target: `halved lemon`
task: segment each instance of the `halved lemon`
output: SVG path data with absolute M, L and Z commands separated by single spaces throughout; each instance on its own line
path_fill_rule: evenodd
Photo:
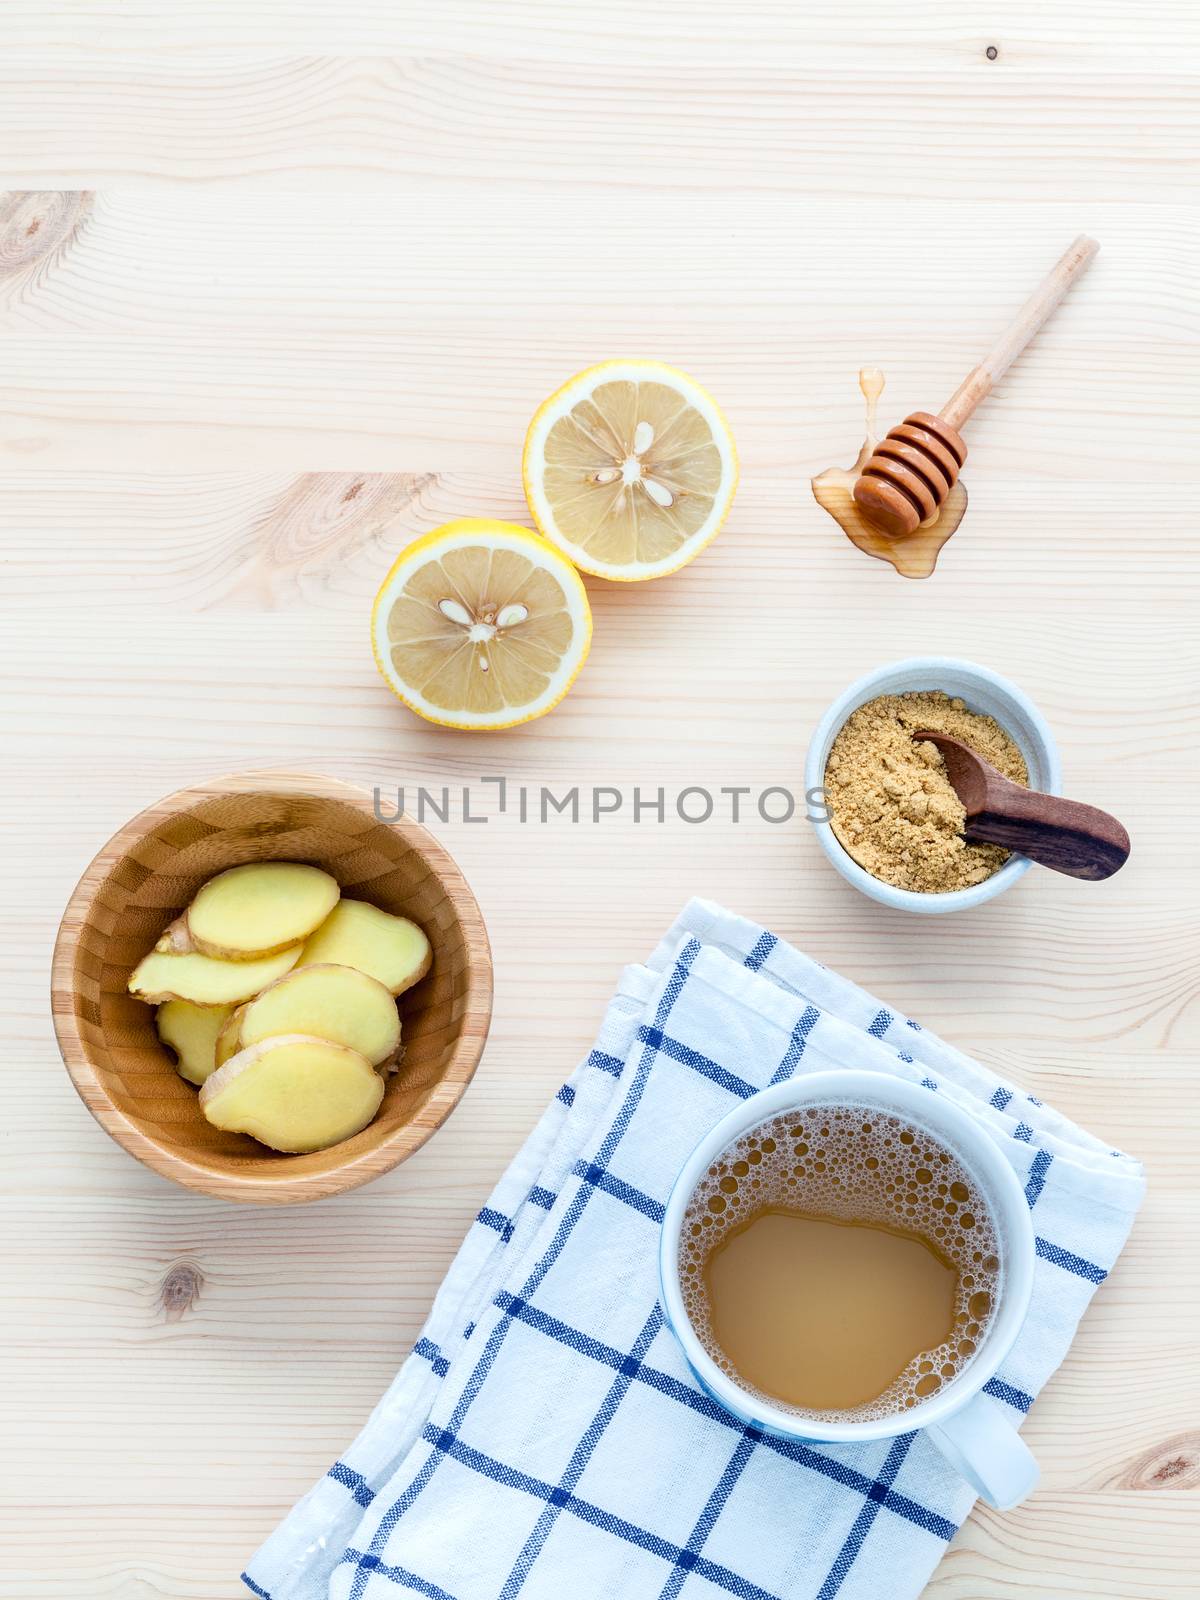
M 551 710 L 563 697 L 587 658 L 592 628 L 588 597 L 578 573 L 558 552 L 526 528 L 490 519 L 461 519 L 446 524 L 408 546 L 397 559 L 378 592 L 372 614 L 372 639 L 377 666 L 390 687 L 411 709 L 432 722 L 462 729 L 498 729 L 531 720 Z
M 729 427 L 712 397 L 688 375 L 654 361 L 612 361 L 589 368 L 572 378 L 540 407 L 527 432 L 523 465 L 525 494 L 538 529 L 584 571 L 616 581 L 640 581 L 673 572 L 694 558 L 717 534 L 727 514 L 737 483 L 736 451 Z

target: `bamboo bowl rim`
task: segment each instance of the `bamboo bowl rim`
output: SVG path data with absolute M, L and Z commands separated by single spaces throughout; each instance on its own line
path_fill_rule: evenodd
M 51 969 L 51 1010 L 59 1049 L 75 1089 L 97 1122 L 123 1149 L 161 1176 L 207 1196 L 259 1204 L 292 1204 L 312 1201 L 357 1188 L 401 1164 L 439 1129 L 459 1103 L 479 1064 L 492 1015 L 493 971 L 490 946 L 478 902 L 453 857 L 424 826 L 405 816 L 386 822 L 419 855 L 435 875 L 462 930 L 467 988 L 446 1066 L 420 1108 L 421 1122 L 405 1121 L 367 1147 L 317 1171 L 297 1173 L 280 1164 L 276 1173 L 219 1172 L 189 1157 L 179 1146 L 166 1147 L 113 1101 L 82 1034 L 74 1005 L 80 940 L 96 895 L 130 850 L 163 821 L 186 812 L 208 800 L 240 794 L 277 794 L 342 802 L 378 821 L 370 793 L 351 782 L 287 769 L 231 774 L 176 790 L 138 812 L 111 837 L 88 864 L 71 894 L 57 930 Z

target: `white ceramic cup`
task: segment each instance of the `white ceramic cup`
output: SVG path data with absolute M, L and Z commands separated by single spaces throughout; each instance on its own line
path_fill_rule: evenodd
M 1010 1164 L 985 1130 L 941 1093 L 879 1071 L 835 1070 L 808 1074 L 768 1088 L 748 1098 L 718 1123 L 690 1155 L 672 1189 L 661 1231 L 659 1264 L 663 1307 L 669 1323 L 701 1387 L 737 1417 L 773 1433 L 802 1441 L 842 1444 L 900 1436 L 918 1428 L 924 1430 L 956 1471 L 989 1503 L 1003 1510 L 1020 1503 L 1035 1487 L 1039 1473 L 1034 1457 L 992 1400 L 980 1393 L 1009 1353 L 1029 1310 L 1035 1257 L 1033 1229 L 1023 1190 Z M 1001 1264 L 996 1307 L 979 1349 L 960 1374 L 932 1396 L 893 1415 L 861 1421 L 827 1421 L 794 1412 L 736 1384 L 706 1352 L 685 1311 L 679 1271 L 680 1234 L 683 1216 L 697 1185 L 715 1159 L 744 1134 L 777 1116 L 814 1105 L 849 1105 L 899 1117 L 931 1134 L 957 1156 L 981 1188 L 996 1226 Z
M 924 690 L 939 690 L 963 700 L 969 709 L 993 717 L 1016 743 L 1026 761 L 1031 789 L 1056 794 L 1061 791 L 1061 767 L 1056 744 L 1047 723 L 1031 700 L 1014 684 L 989 669 L 961 659 L 946 657 L 916 657 L 883 666 L 857 680 L 829 707 L 812 736 L 806 758 L 804 783 L 809 802 L 808 815 L 823 851 L 844 878 L 869 897 L 890 907 L 922 914 L 940 914 L 974 907 L 1009 889 L 1031 866 L 1029 859 L 1013 854 L 1001 869 L 979 884 L 947 893 L 923 893 L 898 888 L 875 877 L 854 861 L 838 840 L 822 807 L 813 797 L 823 792 L 826 762 L 836 736 L 852 712 L 878 696 Z

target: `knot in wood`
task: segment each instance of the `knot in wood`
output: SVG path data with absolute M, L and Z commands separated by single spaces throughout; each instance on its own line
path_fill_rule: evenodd
M 88 191 L 11 191 L 0 195 L 0 278 L 16 274 L 54 254 L 67 245 L 77 232 L 91 209 L 93 197 Z
M 203 1275 L 199 1268 L 191 1262 L 181 1261 L 171 1266 L 163 1278 L 159 1298 L 164 1319 L 168 1322 L 177 1322 L 193 1307 L 198 1300 L 204 1280 Z

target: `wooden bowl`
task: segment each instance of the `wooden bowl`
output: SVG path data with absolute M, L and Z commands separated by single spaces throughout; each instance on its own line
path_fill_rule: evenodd
M 266 1205 L 305 1202 L 352 1189 L 390 1170 L 419 1148 L 453 1110 L 477 1066 L 488 1030 L 492 992 L 491 954 L 478 904 L 453 860 L 423 827 L 406 818 L 388 824 L 376 818 L 370 793 L 330 779 L 291 773 L 261 773 L 224 778 L 170 795 L 131 820 L 94 858 L 71 897 L 58 932 L 53 961 L 52 1008 L 59 1044 L 72 1081 L 90 1111 L 115 1140 L 154 1171 L 207 1195 Z M 405 1054 L 400 1071 L 390 1077 L 378 1115 L 363 1132 L 326 1150 L 306 1155 L 278 1155 L 245 1135 L 219 1131 L 202 1117 L 195 1089 L 181 1079 L 155 1032 L 153 1008 L 127 994 L 131 969 L 209 877 L 233 865 L 259 859 L 311 862 L 335 876 L 347 894 L 410 917 L 425 929 L 434 950 L 430 974 L 400 998 Z

